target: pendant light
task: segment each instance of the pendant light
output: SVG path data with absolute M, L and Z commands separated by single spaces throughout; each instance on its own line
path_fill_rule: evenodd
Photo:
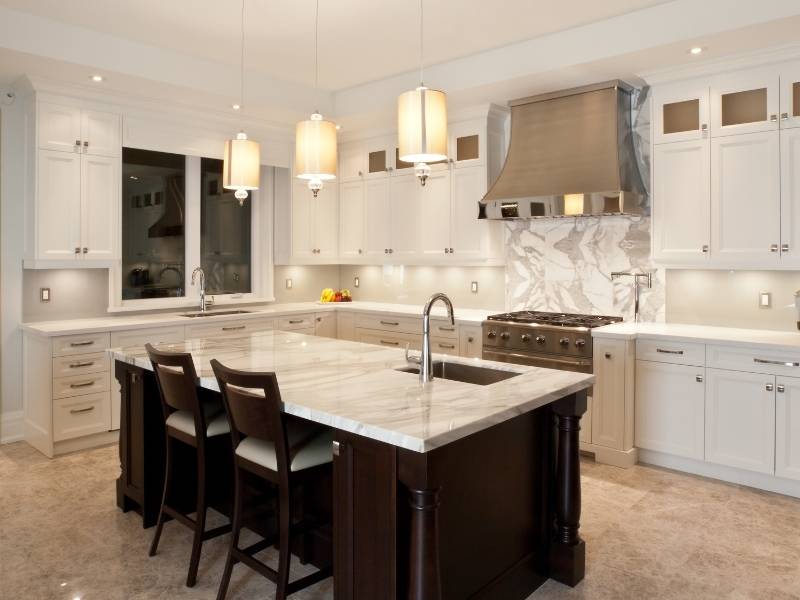
M 299 122 L 296 127 L 295 172 L 297 178 L 308 181 L 308 186 L 316 199 L 324 181 L 336 179 L 337 155 L 337 135 L 336 126 L 333 122 L 325 120 L 319 112 L 315 110 L 310 119 Z M 318 44 L 319 0 L 316 0 L 315 27 L 315 92 L 318 88 Z
M 242 207 L 249 191 L 258 189 L 260 176 L 260 147 L 258 142 L 248 139 L 246 134 L 242 129 L 235 138 L 225 141 L 223 172 L 223 188 L 235 190 L 235 196 Z M 241 17 L 241 51 L 240 74 L 240 102 L 237 106 L 241 109 L 244 105 L 244 18 L 245 0 L 242 0 Z
M 420 86 L 412 90 L 405 92 L 398 97 L 398 142 L 399 160 L 415 164 L 415 175 L 423 187 L 430 173 L 429 163 L 447 159 L 447 117 L 446 96 L 444 92 L 427 88 L 423 82 L 423 0 L 420 0 L 420 38 L 419 42 L 420 64 Z

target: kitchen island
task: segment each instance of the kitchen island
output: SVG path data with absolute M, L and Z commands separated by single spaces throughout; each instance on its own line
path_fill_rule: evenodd
M 234 369 L 276 372 L 286 413 L 331 427 L 334 431 L 333 534 L 334 583 L 336 598 L 524 598 L 550 577 L 573 586 L 583 578 L 586 550 L 579 536 L 580 490 L 578 444 L 579 420 L 586 408 L 586 389 L 594 383 L 591 375 L 485 361 L 434 356 L 453 365 L 451 379 L 440 378 L 422 387 L 416 374 L 408 371 L 402 350 L 286 332 L 270 331 L 223 339 L 195 340 L 159 347 L 164 350 L 192 352 L 199 377 L 198 386 L 210 393 L 219 392 L 208 362 L 214 358 Z M 111 350 L 122 395 L 120 446 L 121 470 L 117 501 L 120 508 L 141 513 L 145 527 L 154 524 L 161 492 L 163 425 L 154 377 L 144 347 Z

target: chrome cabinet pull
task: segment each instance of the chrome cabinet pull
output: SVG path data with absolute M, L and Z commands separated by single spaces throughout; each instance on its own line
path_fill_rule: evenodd
M 456 345 L 439 343 L 438 345 L 440 348 L 449 349 L 455 349 L 455 346 Z
M 685 351 L 681 350 L 670 350 L 658 348 L 656 350 L 657 353 L 667 354 L 678 355 L 683 355 Z
M 783 384 L 779 384 L 777 387 L 777 392 L 782 393 L 786 392 L 785 391 L 785 387 Z
M 84 246 L 82 250 L 83 254 L 87 254 L 88 253 L 88 249 L 89 248 L 85 247 Z
M 301 319 L 299 320 L 289 320 L 289 323 L 292 324 L 298 324 L 303 323 L 303 320 Z
M 770 122 L 776 123 L 778 120 L 778 116 L 777 114 L 773 114 L 771 115 L 770 116 Z
M 87 152 L 88 150 L 89 142 L 87 141 L 85 141 L 83 142 L 84 152 Z
M 773 384 L 769 383 L 765 385 L 766 391 L 771 392 L 775 389 L 774 388 Z
M 781 252 L 784 253 L 789 252 L 789 244 L 787 243 L 785 243 L 781 245 Z
M 380 343 L 384 345 L 399 346 L 399 342 L 395 341 L 392 341 L 380 340 Z
M 393 249 L 390 248 L 389 250 L 389 254 L 392 254 L 393 253 Z
M 707 244 L 702 246 L 701 251 L 704 253 L 708 253 L 709 251 L 709 244 L 708 246 Z
M 708 129 L 708 125 L 707 123 L 703 123 L 702 125 L 701 123 L 701 130 L 703 133 L 707 133 Z
M 75 414 L 86 413 L 94 410 L 94 406 L 84 408 L 80 409 L 72 409 L 70 410 L 70 414 Z
M 770 247 L 770 251 L 774 253 L 778 252 L 779 249 L 779 245 L 777 244 L 771 244 Z
M 88 387 L 94 385 L 95 382 L 96 381 L 92 380 L 90 381 L 78 383 L 74 383 L 70 384 L 70 388 L 74 389 Z
M 451 254 L 455 253 L 454 252 L 454 250 L 451 246 L 451 248 L 449 248 Z
M 696 375 L 695 380 L 696 378 L 696 382 L 701 383 L 705 380 L 704 379 L 702 375 Z
M 763 359 L 759 358 L 753 358 L 754 362 L 759 364 L 776 365 L 790 367 L 800 367 L 800 362 L 794 362 L 788 361 Z
M 454 332 L 455 330 L 455 328 L 451 327 L 444 327 L 440 326 L 437 328 L 441 331 Z
M 72 347 L 79 347 L 91 345 L 95 344 L 94 340 L 84 340 L 86 341 L 75 342 L 71 342 L 70 345 Z
M 222 331 L 232 331 L 245 329 L 247 327 L 244 325 L 239 325 L 241 326 L 236 326 L 222 327 Z
M 399 324 L 399 322 L 391 322 L 382 320 L 381 319 L 380 324 L 390 326 L 398 326 Z
M 341 448 L 341 443 L 337 441 L 333 441 L 332 444 L 332 454 L 335 456 L 340 456 Z
M 76 247 L 74 248 L 74 252 L 76 255 L 81 253 L 81 248 L 80 247 Z
M 78 368 L 93 366 L 95 363 L 94 361 L 87 361 L 83 362 L 79 362 L 71 363 L 69 364 L 69 368 L 73 369 Z

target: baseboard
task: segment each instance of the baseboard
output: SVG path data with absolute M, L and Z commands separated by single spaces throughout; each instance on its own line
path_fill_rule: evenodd
M 632 448 L 626 451 L 617 450 L 583 442 L 580 445 L 580 451 L 594 455 L 595 462 L 614 466 L 622 468 L 630 468 L 637 464 L 638 456 L 638 448 Z
M 17 411 L 0 413 L 0 444 L 5 444 L 19 441 L 24 439 L 24 411 L 19 410 Z
M 639 449 L 639 459 L 640 463 L 658 466 L 724 481 L 729 483 L 751 487 L 794 497 L 800 498 L 800 480 L 793 480 L 761 473 L 752 472 L 732 467 L 724 466 L 649 450 Z

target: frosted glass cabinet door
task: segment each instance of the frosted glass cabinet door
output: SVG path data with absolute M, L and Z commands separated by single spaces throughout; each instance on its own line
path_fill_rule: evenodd
M 683 82 L 658 88 L 654 93 L 653 131 L 655 144 L 659 144 L 684 141 L 699 140 L 708 136 L 709 116 L 709 90 L 708 81 L 697 81 Z
M 38 154 L 37 199 L 37 212 L 36 217 L 37 239 L 36 259 L 78 259 L 81 243 L 81 154 L 47 150 L 41 150 Z

